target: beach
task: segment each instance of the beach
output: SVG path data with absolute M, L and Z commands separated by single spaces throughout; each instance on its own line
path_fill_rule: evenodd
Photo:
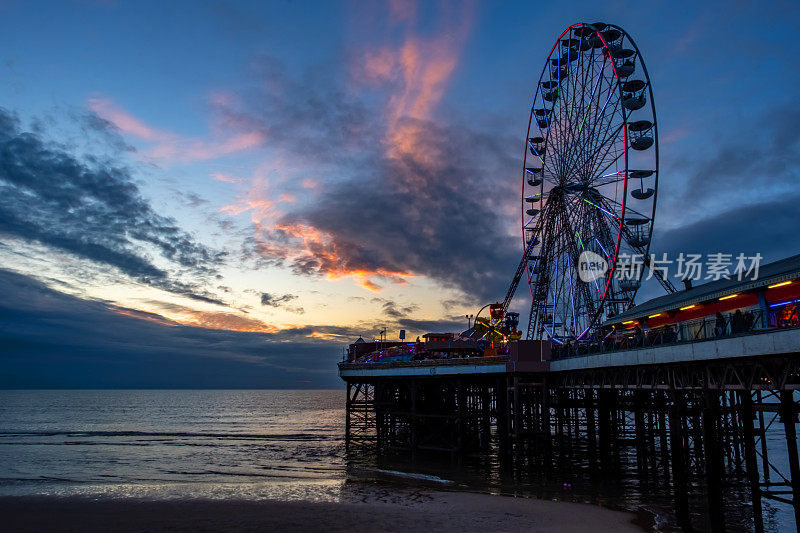
M 5 530 L 19 532 L 35 531 L 128 532 L 161 531 L 482 531 L 583 532 L 588 531 L 640 532 L 644 529 L 634 524 L 635 515 L 585 504 L 479 494 L 429 491 L 408 491 L 350 502 L 328 502 L 185 499 L 161 500 L 36 496 L 0 497 L 0 512 Z

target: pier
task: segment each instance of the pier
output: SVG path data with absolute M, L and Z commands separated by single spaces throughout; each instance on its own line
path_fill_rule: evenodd
M 581 442 L 595 462 L 614 462 L 623 451 L 633 452 L 642 475 L 660 478 L 671 483 L 677 520 L 684 529 L 691 529 L 689 499 L 703 498 L 708 530 L 725 531 L 725 504 L 723 496 L 725 488 L 746 486 L 752 496 L 754 529 L 762 532 L 762 498 L 791 505 L 800 524 L 800 470 L 795 426 L 800 406 L 800 328 L 693 343 L 690 350 L 675 346 L 652 347 L 609 354 L 539 362 L 536 368 L 518 354 L 474 360 L 453 360 L 444 362 L 388 363 L 386 368 L 341 362 L 340 374 L 347 384 L 347 447 L 368 447 L 380 452 L 415 454 L 427 451 L 459 454 L 497 450 L 503 460 L 531 468 L 553 467 L 570 456 L 569 447 Z M 778 424 L 783 425 L 789 469 L 781 468 L 770 461 L 770 444 L 765 438 L 767 428 Z M 759 353 L 726 357 L 727 348 L 752 345 L 763 346 Z
M 766 266 L 766 277 L 758 283 L 715 282 L 647 302 L 603 324 L 610 332 L 606 338 L 568 345 L 546 340 L 509 341 L 503 354 L 478 357 L 453 356 L 409 361 L 343 361 L 338 368 L 347 390 L 346 442 L 350 452 L 367 449 L 379 454 L 401 454 L 413 460 L 426 453 L 457 460 L 468 455 L 494 456 L 511 471 L 545 472 L 580 466 L 612 476 L 622 460 L 631 462 L 641 479 L 668 487 L 675 522 L 685 530 L 724 531 L 731 504 L 724 495 L 733 490 L 751 503 L 752 529 L 764 531 L 764 502 L 789 507 L 800 525 L 800 465 L 796 427 L 800 405 L 800 327 L 796 320 L 798 283 L 775 280 L 800 276 L 797 257 Z M 687 320 L 673 312 L 669 324 L 646 320 L 669 307 L 686 309 L 692 299 L 710 316 Z M 746 309 L 751 319 L 745 328 L 732 317 L 721 323 L 713 314 L 721 300 L 731 309 Z M 632 322 L 646 329 L 634 333 Z M 730 304 L 729 292 L 739 299 Z

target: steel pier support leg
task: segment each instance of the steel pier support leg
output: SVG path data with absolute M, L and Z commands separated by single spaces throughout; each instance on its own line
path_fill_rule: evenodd
M 380 452 L 386 444 L 384 439 L 385 423 L 385 413 L 383 404 L 384 400 L 385 384 L 381 382 L 376 382 L 373 387 L 373 400 L 375 416 L 376 432 L 376 449 Z
M 795 425 L 795 409 L 792 390 L 784 390 L 780 392 L 781 402 L 781 416 L 783 420 L 787 446 L 793 496 L 792 501 L 794 509 L 796 527 L 800 532 L 800 462 L 798 458 L 798 447 L 796 430 Z
M 508 387 L 506 377 L 497 377 L 495 384 L 495 402 L 496 410 L 497 430 L 500 442 L 500 447 L 501 461 L 506 462 L 510 459 L 509 438 L 508 409 Z
M 595 418 L 594 391 L 591 389 L 585 389 L 585 408 L 587 423 L 587 434 L 589 457 L 592 467 L 596 467 L 596 435 Z
M 537 451 L 544 462 L 545 468 L 549 469 L 552 464 L 552 443 L 551 430 L 550 407 L 550 388 L 546 377 L 542 379 L 541 408 L 541 430 L 543 433 L 543 451 Z
M 522 455 L 521 421 L 521 407 L 519 394 L 518 377 L 514 375 L 513 380 L 512 400 L 513 424 L 513 438 L 515 455 L 518 463 L 521 461 Z
M 346 453 L 348 453 L 350 448 L 351 432 L 351 406 L 352 402 L 351 397 L 352 385 L 348 380 L 346 390 L 347 397 L 346 402 L 346 416 L 345 439 Z
M 410 422 L 411 426 L 411 454 L 412 462 L 415 462 L 417 457 L 418 443 L 418 431 L 417 424 L 418 426 L 417 407 L 417 380 L 412 378 L 410 385 L 410 390 L 411 418 Z
M 688 500 L 688 482 L 687 475 L 686 454 L 684 450 L 683 421 L 685 415 L 684 402 L 681 392 L 673 392 L 672 404 L 669 409 L 669 432 L 673 480 L 673 486 L 677 520 L 680 527 L 685 531 L 692 531 Z
M 481 383 L 480 387 L 481 401 L 481 450 L 486 451 L 490 450 L 491 432 L 491 400 L 490 383 Z
M 744 441 L 746 471 L 750 485 L 751 495 L 753 502 L 754 526 L 756 533 L 764 533 L 763 519 L 762 498 L 760 489 L 755 438 L 753 427 L 754 414 L 752 396 L 750 391 L 740 391 L 741 414 L 740 419 L 742 426 Z
M 465 432 L 466 397 L 463 379 L 459 377 L 456 381 L 457 422 L 457 437 L 456 441 L 457 457 L 458 463 L 461 464 L 464 450 Z
M 761 438 L 762 469 L 765 483 L 770 481 L 770 468 L 768 458 L 768 449 L 766 439 L 766 429 L 763 411 L 761 408 L 763 404 L 762 399 L 762 393 L 759 389 L 756 394 L 758 408 L 759 431 Z
M 611 391 L 604 389 L 598 389 L 598 433 L 601 463 L 601 468 L 606 469 L 613 468 L 609 461 L 610 457 L 610 411 L 609 407 L 610 401 L 609 397 Z
M 723 470 L 720 428 L 721 424 L 719 403 L 721 394 L 717 391 L 707 390 L 704 394 L 704 404 L 702 412 L 703 448 L 704 453 L 708 514 L 708 530 L 712 532 L 725 532 L 724 513 L 723 486 L 722 482 Z
M 634 401 L 634 433 L 637 464 L 637 468 L 640 475 L 648 476 L 647 468 L 646 457 L 647 453 L 646 448 L 644 405 L 644 394 L 639 391 L 635 391 L 633 395 Z
M 659 429 L 659 444 L 661 455 L 661 461 L 664 475 L 666 480 L 670 479 L 669 455 L 669 451 L 667 427 L 666 415 L 667 403 L 667 399 L 663 393 L 659 393 L 659 399 L 658 403 L 659 411 L 658 415 Z

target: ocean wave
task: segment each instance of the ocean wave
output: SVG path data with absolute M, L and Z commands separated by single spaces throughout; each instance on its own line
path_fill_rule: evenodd
M 417 473 L 406 472 L 382 469 L 373 469 L 374 472 L 385 475 L 396 477 L 426 481 L 443 484 L 452 484 L 455 482 L 453 481 L 441 478 L 437 476 Z
M 63 431 L 10 431 L 0 433 L 0 439 L 27 437 L 65 437 L 80 438 L 103 437 L 131 437 L 172 439 L 177 438 L 210 438 L 214 439 L 293 441 L 329 441 L 339 439 L 339 436 L 314 433 L 294 433 L 272 434 L 246 433 L 198 432 L 161 432 L 139 431 L 75 431 L 65 430 Z

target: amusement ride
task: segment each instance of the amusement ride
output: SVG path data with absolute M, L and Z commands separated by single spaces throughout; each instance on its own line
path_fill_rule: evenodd
M 490 317 L 475 325 L 484 337 L 497 337 L 502 325 L 519 324 L 518 314 L 506 312 L 522 279 L 527 280 L 531 301 L 526 340 L 549 340 L 559 344 L 578 342 L 588 337 L 599 322 L 631 308 L 649 261 L 658 187 L 658 132 L 652 85 L 641 52 L 629 34 L 619 26 L 602 23 L 569 25 L 558 37 L 546 59 L 535 91 L 525 142 L 521 190 L 521 216 L 522 258 L 503 302 L 490 305 Z M 669 293 L 676 289 L 655 269 L 652 273 Z M 504 327 L 501 336 L 507 340 L 514 328 Z

